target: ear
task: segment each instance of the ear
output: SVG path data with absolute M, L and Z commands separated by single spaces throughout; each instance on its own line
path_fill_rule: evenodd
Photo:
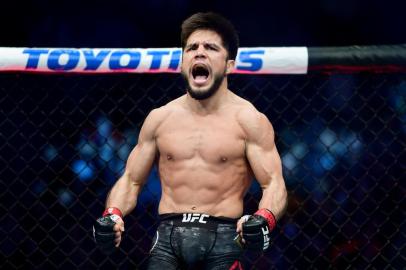
M 235 60 L 227 60 L 226 74 L 228 75 L 229 74 L 234 70 L 235 64 Z

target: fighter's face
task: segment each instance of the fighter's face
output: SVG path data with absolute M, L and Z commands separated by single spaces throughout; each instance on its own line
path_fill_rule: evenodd
M 187 90 L 191 97 L 200 100 L 206 99 L 214 94 L 219 88 L 225 77 L 232 69 L 234 62 L 233 60 L 227 60 L 227 51 L 222 44 L 221 37 L 216 32 L 209 30 L 197 30 L 190 35 L 187 41 L 183 52 L 181 70 L 183 76 L 187 85 Z

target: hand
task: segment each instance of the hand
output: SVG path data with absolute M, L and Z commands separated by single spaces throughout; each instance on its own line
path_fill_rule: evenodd
M 253 215 L 248 215 L 244 216 L 238 221 L 237 226 L 237 233 L 240 233 L 236 238 L 237 242 L 244 247 L 253 250 L 266 250 L 269 248 L 270 240 L 270 233 L 275 226 L 276 221 L 274 216 L 269 210 L 265 209 L 260 209 Z
M 109 254 L 113 253 L 115 249 L 119 246 L 122 238 L 122 234 L 124 231 L 124 222 L 120 216 L 114 214 L 112 215 L 107 215 L 96 220 L 96 221 L 93 227 L 93 232 L 94 238 L 97 244 L 104 254 Z

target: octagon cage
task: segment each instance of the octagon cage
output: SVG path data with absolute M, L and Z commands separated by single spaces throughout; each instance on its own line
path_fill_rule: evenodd
M 159 221 L 157 208 L 161 193 L 157 168 L 153 168 L 138 200 L 136 209 L 125 218 L 126 231 L 120 249 L 106 257 L 95 245 L 92 234 L 92 225 L 104 210 L 107 193 L 122 173 L 129 153 L 136 144 L 139 130 L 148 112 L 186 93 L 179 72 L 181 52 L 177 48 L 160 51 L 105 49 L 38 49 L 2 48 L 0 52 L 0 150 L 0 182 L 1 213 L 0 264 L 2 269 L 145 269 L 152 239 Z M 282 159 L 284 177 L 288 191 L 288 209 L 272 233 L 271 247 L 264 253 L 244 252 L 244 269 L 404 269 L 406 234 L 405 211 L 406 151 L 406 45 L 382 46 L 313 48 L 240 48 L 235 73 L 229 76 L 229 89 L 252 103 L 269 118 L 275 129 L 277 147 Z M 262 194 L 259 185 L 254 181 L 244 200 L 244 215 L 255 212 Z

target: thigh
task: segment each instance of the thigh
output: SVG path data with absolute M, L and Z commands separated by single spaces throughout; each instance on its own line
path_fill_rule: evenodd
M 147 270 L 161 270 L 163 269 L 168 270 L 173 270 L 180 269 L 179 266 L 178 260 L 173 251 L 171 244 L 171 233 L 172 227 L 171 225 L 161 224 L 158 229 L 153 239 L 148 261 L 148 265 Z
M 150 255 L 147 268 L 149 270 L 163 270 L 161 269 L 170 270 L 176 270 L 180 269 L 176 260 L 176 259 L 162 255 L 156 254 L 154 255 Z
M 241 260 L 243 251 L 241 247 L 234 241 L 235 236 L 237 235 L 235 231 L 235 226 L 226 226 L 218 228 L 216 241 L 214 246 L 206 260 L 206 265 L 205 269 L 210 270 L 238 270 L 243 269 Z

